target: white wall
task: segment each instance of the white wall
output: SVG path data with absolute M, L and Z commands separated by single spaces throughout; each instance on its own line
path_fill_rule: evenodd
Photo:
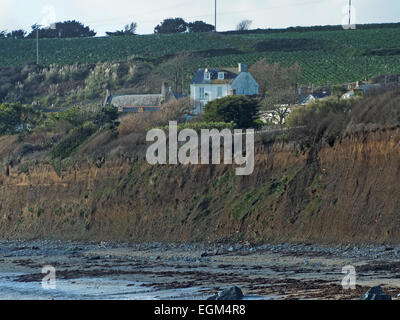
M 210 101 L 223 97 L 228 96 L 231 91 L 231 85 L 225 84 L 200 84 L 196 85 L 191 85 L 191 93 L 190 95 L 192 100 L 195 101 L 196 113 L 202 113 L 202 107 Z M 203 97 L 200 96 L 200 88 L 204 88 L 204 90 L 206 95 Z M 218 97 L 218 87 L 222 88 L 222 96 Z
M 246 72 L 241 72 L 233 82 L 232 85 L 228 84 L 191 84 L 191 99 L 195 104 L 195 113 L 201 113 L 205 105 L 210 101 L 223 97 L 230 95 L 232 89 L 236 90 L 236 95 L 259 95 L 259 85 L 251 75 L 250 73 Z M 205 93 L 205 97 L 200 97 L 200 88 L 204 88 Z M 222 96 L 218 98 L 218 87 L 222 87 Z

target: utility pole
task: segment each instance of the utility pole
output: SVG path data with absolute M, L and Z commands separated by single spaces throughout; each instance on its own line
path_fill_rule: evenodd
M 215 32 L 217 32 L 217 0 L 215 0 Z
M 37 61 L 37 65 L 39 65 L 39 28 L 43 26 L 40 26 L 42 25 L 36 24 L 36 49 Z
M 351 26 L 351 14 L 352 0 L 349 0 L 349 26 Z
M 36 28 L 36 48 L 37 50 L 36 49 L 37 53 L 37 65 L 39 65 L 39 26 L 37 23 Z
M 37 61 L 37 65 L 39 65 L 39 30 L 42 26 L 43 25 L 36 24 L 36 49 Z M 51 29 L 56 30 L 56 23 L 54 23 L 49 26 L 51 27 L 46 27 L 46 26 L 42 29 Z

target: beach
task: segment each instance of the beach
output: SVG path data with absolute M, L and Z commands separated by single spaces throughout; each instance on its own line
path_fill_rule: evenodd
M 400 246 L 330 246 L 299 244 L 258 245 L 247 243 L 222 243 L 206 244 L 192 243 L 178 244 L 156 243 L 93 243 L 50 241 L 0 241 L 0 298 L 4 300 L 11 299 L 47 300 L 103 299 L 124 300 L 158 300 L 203 300 L 223 289 L 234 285 L 241 288 L 246 299 L 281 300 L 296 299 L 358 299 L 372 286 L 379 285 L 396 300 L 400 289 Z M 344 266 L 354 266 L 356 273 L 356 289 L 344 289 L 341 281 L 347 275 L 341 272 Z M 45 276 L 42 272 L 43 266 L 53 266 L 55 271 L 55 289 L 43 288 L 42 281 Z

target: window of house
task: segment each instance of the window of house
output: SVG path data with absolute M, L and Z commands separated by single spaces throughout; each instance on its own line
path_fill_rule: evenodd
M 200 88 L 200 98 L 203 99 L 205 98 L 205 89 L 204 88 Z
M 222 87 L 218 87 L 217 90 L 217 97 L 222 97 Z
M 218 75 L 218 79 L 220 80 L 224 80 L 224 72 L 219 72 Z
M 208 73 L 207 69 L 204 74 L 204 79 L 206 80 L 210 80 L 211 76 L 209 71 Z
M 200 111 L 201 113 L 204 112 L 205 107 L 205 103 L 206 104 L 203 100 L 200 105 Z

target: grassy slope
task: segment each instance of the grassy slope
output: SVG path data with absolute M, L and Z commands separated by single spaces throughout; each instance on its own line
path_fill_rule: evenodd
M 46 65 L 54 64 L 65 65 L 76 63 L 88 64 L 107 61 L 121 61 L 133 56 L 140 56 L 149 59 L 157 59 L 173 55 L 182 51 L 204 51 L 197 55 L 195 61 L 186 72 L 193 73 L 197 68 L 207 66 L 216 66 L 231 67 L 240 62 L 251 64 L 262 58 L 266 58 L 272 62 L 280 62 L 284 64 L 299 62 L 304 68 L 304 83 L 322 84 L 354 81 L 363 78 L 365 74 L 365 51 L 377 49 L 400 49 L 400 27 L 393 26 L 389 28 L 325 31 L 308 31 L 298 32 L 292 31 L 272 33 L 222 34 L 185 34 L 163 35 L 147 35 L 131 37 L 68 39 L 44 39 L 40 40 L 41 54 L 41 64 Z M 20 65 L 35 60 L 36 56 L 35 40 L 0 40 L 0 66 Z M 383 51 L 383 55 L 370 54 L 369 77 L 381 74 L 393 74 L 400 73 L 400 50 Z M 289 42 L 294 39 L 310 39 L 319 43 L 321 47 L 314 49 L 296 45 L 289 51 L 283 51 L 279 48 L 262 51 L 258 50 L 254 47 L 261 41 L 267 41 L 286 38 Z M 233 53 L 228 50 L 206 53 L 209 49 L 236 49 Z
M 97 165 L 82 160 L 63 172 L 62 179 L 45 163 L 8 168 L 8 176 L 4 167 L 0 174 L 2 185 L 0 215 L 0 238 L 41 238 L 87 240 L 162 241 L 176 242 L 183 241 L 251 240 L 263 242 L 352 243 L 400 243 L 400 221 L 398 217 L 399 198 L 394 196 L 397 191 L 399 151 L 392 146 L 399 144 L 400 134 L 399 129 L 383 132 L 372 132 L 346 138 L 331 147 L 326 145 L 317 153 L 299 153 L 295 144 L 258 144 L 254 174 L 245 177 L 235 176 L 234 171 L 230 166 L 151 166 L 139 158 L 109 159 Z

